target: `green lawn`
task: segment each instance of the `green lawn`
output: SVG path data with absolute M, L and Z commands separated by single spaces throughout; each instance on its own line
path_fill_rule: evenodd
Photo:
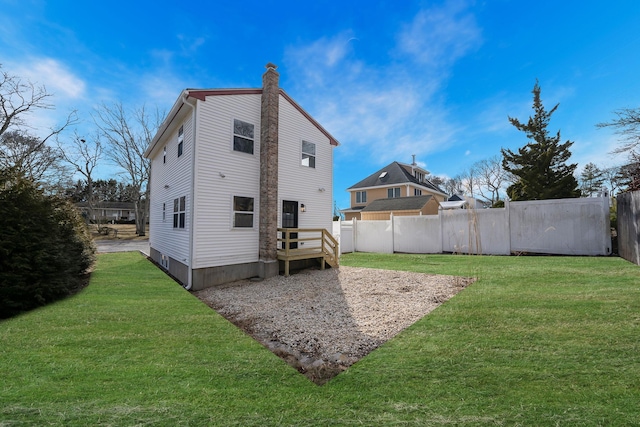
M 342 265 L 361 266 L 478 277 L 477 282 L 321 388 L 314 384 L 163 275 L 158 269 L 137 253 L 100 255 L 90 286 L 76 296 L 0 324 L 0 426 L 45 425 L 262 425 L 567 425 L 640 425 L 640 268 L 618 258 L 550 257 L 476 257 L 472 256 L 351 254 L 343 256 Z

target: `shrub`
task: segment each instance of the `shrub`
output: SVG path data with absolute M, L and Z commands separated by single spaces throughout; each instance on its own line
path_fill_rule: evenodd
M 0 318 L 7 318 L 65 297 L 79 290 L 84 282 L 86 273 L 95 260 L 95 247 L 84 223 L 74 206 L 69 202 L 58 197 L 46 195 L 30 180 L 12 169 L 0 170 Z

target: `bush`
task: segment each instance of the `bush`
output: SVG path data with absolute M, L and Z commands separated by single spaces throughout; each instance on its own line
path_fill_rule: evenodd
M 46 195 L 29 179 L 11 169 L 0 170 L 0 318 L 7 318 L 68 296 L 80 289 L 85 280 L 85 276 L 95 259 L 95 247 L 84 223 L 74 206 L 69 202 L 60 198 Z

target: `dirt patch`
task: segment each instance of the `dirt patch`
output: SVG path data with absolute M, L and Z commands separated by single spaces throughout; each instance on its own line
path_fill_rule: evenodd
M 473 282 L 472 278 L 350 267 L 341 267 L 340 269 L 306 270 L 288 277 L 280 276 L 257 282 L 245 280 L 194 292 L 196 296 L 317 384 L 323 384 L 436 308 Z

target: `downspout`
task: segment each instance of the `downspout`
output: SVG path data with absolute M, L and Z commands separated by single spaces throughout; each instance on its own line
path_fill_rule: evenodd
M 192 125 L 193 123 L 192 135 L 193 145 L 192 143 L 191 176 L 191 184 L 190 205 L 191 205 L 189 221 L 190 226 L 189 235 L 188 271 L 188 282 L 184 288 L 187 290 L 191 290 L 193 283 L 192 266 L 194 238 L 194 232 L 195 194 L 195 170 L 196 148 L 196 128 L 197 130 L 196 121 L 196 107 L 188 101 L 188 92 L 182 95 L 183 103 L 191 108 L 192 112 Z

